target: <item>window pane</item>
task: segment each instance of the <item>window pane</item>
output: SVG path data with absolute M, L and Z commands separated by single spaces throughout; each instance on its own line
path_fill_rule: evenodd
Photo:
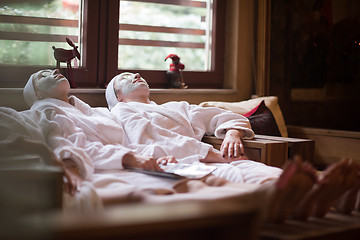
M 56 65 L 56 60 L 54 59 L 52 46 L 59 48 L 72 49 L 66 42 L 66 37 L 69 37 L 76 45 L 80 47 L 80 30 L 79 25 L 81 0 L 38 0 L 34 1 L 0 1 L 0 65 Z
M 212 4 L 212 0 L 194 1 L 178 1 L 178 3 L 164 0 L 151 1 L 139 0 L 126 1 L 120 0 L 119 39 L 119 45 L 118 68 L 123 69 L 131 69 L 160 70 L 167 69 L 171 60 L 164 61 L 165 57 L 171 53 L 179 55 L 181 60 L 186 66 L 186 70 L 197 71 L 208 71 L 211 65 L 209 61 L 210 57 L 211 29 L 211 18 L 212 14 L 210 10 Z

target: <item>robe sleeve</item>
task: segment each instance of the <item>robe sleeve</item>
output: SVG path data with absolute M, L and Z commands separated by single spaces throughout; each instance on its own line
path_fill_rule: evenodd
M 245 132 L 244 138 L 248 139 L 252 139 L 254 137 L 254 133 L 251 127 L 249 120 L 245 117 L 239 114 L 234 113 L 230 111 L 214 107 L 201 107 L 197 105 L 192 105 L 188 104 L 188 114 L 191 123 L 193 127 L 194 131 L 205 131 L 205 135 L 213 135 L 219 138 L 224 138 L 227 130 L 230 129 L 234 129 L 241 130 Z
M 68 158 L 72 159 L 77 165 L 83 178 L 86 179 L 90 179 L 94 169 L 108 170 L 111 169 L 122 169 L 122 159 L 125 154 L 133 152 L 121 145 L 104 145 L 100 142 L 87 140 L 86 135 L 82 129 L 77 127 L 73 121 L 65 115 L 56 113 L 54 110 L 51 114 L 51 119 L 53 126 L 47 133 L 47 141 L 50 146 L 58 158 L 62 160 Z

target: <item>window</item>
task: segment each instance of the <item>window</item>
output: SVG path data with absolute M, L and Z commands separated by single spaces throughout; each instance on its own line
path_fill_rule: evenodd
M 162 88 L 166 87 L 165 72 L 169 66 L 171 60 L 164 61 L 166 56 L 170 53 L 178 54 L 185 65 L 184 80 L 190 88 L 222 88 L 223 74 L 225 1 L 211 0 L 199 0 L 195 1 L 183 0 L 178 1 L 160 0 L 129 0 L 125 1 L 111 0 L 41 0 L 35 2 L 25 1 L 5 1 L 0 4 L 0 69 L 2 77 L 0 81 L 0 87 L 23 87 L 30 74 L 40 69 L 56 67 L 52 46 L 67 49 L 73 48 L 66 43 L 65 38 L 70 38 L 79 48 L 81 55 L 81 60 L 72 60 L 73 74 L 78 87 L 105 87 L 107 82 L 118 73 L 125 71 L 136 71 L 143 75 L 148 81 L 152 88 Z M 169 24 L 173 13 L 181 24 Z M 161 13 L 167 13 L 153 22 L 147 20 Z M 66 75 L 66 64 L 62 62 L 62 72 Z
M 61 1 L 51 1 L 40 4 L 27 4 L 16 1 L 0 5 L 0 29 L 1 33 L 0 46 L 0 63 L 4 65 L 54 65 L 55 61 L 53 54 L 52 46 L 66 48 L 70 47 L 65 42 L 66 36 L 76 44 L 80 44 L 80 29 L 79 25 L 80 19 L 80 0 L 66 1 Z
M 54 53 L 52 46 L 59 48 L 72 49 L 66 42 L 66 36 L 70 39 L 79 47 L 81 54 L 81 62 L 73 60 L 72 64 L 74 68 L 73 74 L 79 86 L 88 87 L 96 86 L 97 82 L 97 52 L 91 49 L 96 49 L 98 44 L 97 39 L 89 36 L 97 36 L 97 28 L 88 28 L 87 25 L 91 25 L 96 26 L 98 19 L 96 0 L 90 5 L 89 1 L 73 0 L 49 0 L 27 1 L 2 1 L 0 7 L 0 70 L 1 74 L 0 87 L 23 87 L 31 74 L 41 69 L 56 67 L 56 62 L 53 55 Z M 95 13 L 92 18 L 86 18 L 89 12 Z M 66 65 L 62 65 L 62 72 L 66 75 Z
M 226 1 L 212 0 L 214 1 L 191 1 L 183 0 L 179 1 L 159 0 L 133 0 L 129 1 L 120 1 L 119 5 L 112 8 L 119 7 L 119 26 L 114 27 L 112 33 L 119 29 L 112 37 L 118 39 L 118 42 L 112 44 L 119 47 L 118 56 L 113 56 L 112 61 L 119 59 L 118 64 L 112 66 L 112 70 L 107 74 L 111 76 L 123 71 L 136 71 L 143 75 L 149 82 L 151 87 L 156 88 L 163 88 L 167 85 L 164 72 L 168 69 L 169 62 L 165 62 L 164 59 L 168 53 L 173 53 L 178 54 L 185 65 L 185 70 L 183 73 L 185 83 L 191 88 L 222 88 L 224 63 L 225 8 Z M 183 20 L 179 21 L 181 24 L 171 23 L 171 21 L 176 22 L 176 18 L 171 20 L 171 13 L 176 13 L 176 17 L 183 19 L 185 18 L 183 13 L 192 13 L 187 16 L 197 16 L 199 24 L 194 27 L 189 26 L 183 27 Z M 145 17 L 137 17 L 138 10 L 134 15 L 127 16 L 127 9 L 131 9 L 132 6 L 138 9 L 148 9 L 142 13 Z M 152 23 L 149 19 L 153 19 L 153 15 L 159 15 L 163 15 Z M 133 56 L 128 56 L 125 50 L 125 45 L 133 50 L 128 52 Z M 188 59 L 188 52 L 192 53 L 195 57 Z M 143 46 L 153 44 L 152 48 Z M 149 11 L 149 9 L 159 9 L 157 10 Z M 128 60 L 132 66 L 127 65 Z M 153 51 L 153 53 L 149 53 L 145 51 Z M 148 65 L 150 61 L 154 65 Z M 143 56 L 147 55 L 148 59 Z M 140 52 L 138 56 L 135 55 Z
M 139 0 L 135 1 L 121 0 L 120 5 L 119 33 L 118 68 L 122 69 L 126 68 L 131 69 L 162 70 L 168 68 L 168 63 L 164 61 L 165 57 L 172 53 L 179 55 L 183 62 L 191 62 L 185 69 L 195 71 L 206 71 L 210 70 L 211 42 L 212 0 L 179 2 L 173 1 L 171 2 L 162 0 L 147 2 L 149 1 Z

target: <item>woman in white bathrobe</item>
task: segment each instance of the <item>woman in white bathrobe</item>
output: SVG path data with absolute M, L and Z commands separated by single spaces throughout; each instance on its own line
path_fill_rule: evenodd
M 160 157 L 166 154 L 174 156 L 180 162 L 200 162 L 211 163 L 219 168 L 213 174 L 227 179 L 233 182 L 260 183 L 270 178 L 277 178 L 281 173 L 281 169 L 264 165 L 255 161 L 247 160 L 243 155 L 244 151 L 241 138 L 253 139 L 254 133 L 247 118 L 229 111 L 213 107 L 205 108 L 185 102 L 169 102 L 159 105 L 149 99 L 150 90 L 148 84 L 139 74 L 127 73 L 122 73 L 111 80 L 106 90 L 106 98 L 110 110 L 115 115 L 117 123 L 122 124 L 131 144 L 131 148 L 136 149 L 136 146 L 155 144 L 159 146 L 156 152 L 141 152 L 145 154 Z M 214 149 L 211 145 L 200 142 L 205 134 L 224 139 L 220 151 Z

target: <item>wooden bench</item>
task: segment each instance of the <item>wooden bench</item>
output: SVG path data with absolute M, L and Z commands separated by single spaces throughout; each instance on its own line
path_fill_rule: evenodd
M 323 218 L 310 218 L 306 221 L 300 221 L 288 220 L 282 224 L 277 224 L 267 223 L 261 225 L 259 235 L 262 240 L 302 240 L 306 239 L 317 240 L 339 240 L 337 239 L 355 240 L 359 239 L 360 233 L 360 213 L 353 212 L 353 215 L 345 215 L 334 212 L 330 212 Z
M 244 209 L 235 201 L 226 201 L 222 204 L 222 200 L 194 201 L 178 202 L 158 204 L 135 204 L 123 205 L 106 209 L 101 213 L 90 215 L 65 215 L 55 214 L 42 219 L 44 224 L 52 235 L 52 239 L 74 239 L 78 240 L 105 239 L 129 239 L 133 240 L 140 239 L 172 240 L 197 239 L 204 239 L 215 240 L 222 239 L 226 240 L 245 239 L 253 240 L 257 239 L 258 213 L 253 209 Z M 37 223 L 41 225 L 42 221 Z
M 315 140 L 311 139 L 301 138 L 279 137 L 263 135 L 256 135 L 257 140 L 258 139 L 268 139 L 274 141 L 279 141 L 286 142 L 287 144 L 288 150 L 287 159 L 292 159 L 297 155 L 301 157 L 304 161 L 314 162 Z
M 309 161 L 313 161 L 314 157 L 314 152 L 315 144 L 314 140 L 307 139 L 293 138 L 287 138 L 270 136 L 262 135 L 256 135 L 254 139 L 249 140 L 245 139 L 243 141 L 244 146 L 245 154 L 249 159 L 261 162 L 268 165 L 279 167 L 283 166 L 284 163 L 296 155 L 300 155 L 303 159 Z M 216 149 L 220 149 L 221 144 L 223 140 L 212 136 L 206 136 L 201 140 L 204 142 L 213 145 Z

